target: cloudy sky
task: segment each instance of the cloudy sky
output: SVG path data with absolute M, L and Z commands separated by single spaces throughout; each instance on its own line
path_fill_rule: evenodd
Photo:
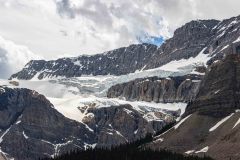
M 240 0 L 0 0 L 0 77 L 8 76 L 12 72 L 19 70 L 29 59 L 35 59 L 39 58 L 50 59 L 66 56 L 75 56 L 83 54 L 90 54 L 99 53 L 116 48 L 129 45 L 133 43 L 148 42 L 152 40 L 154 42 L 171 37 L 176 28 L 193 19 L 223 19 L 235 16 L 240 15 L 239 7 L 240 5 Z M 5 67 L 9 67 L 8 71 L 6 71 Z

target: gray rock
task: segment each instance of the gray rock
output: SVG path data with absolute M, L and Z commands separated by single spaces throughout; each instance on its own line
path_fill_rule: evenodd
M 139 79 L 125 83 L 113 86 L 108 90 L 107 95 L 110 98 L 125 98 L 126 100 L 135 101 L 145 101 L 149 102 L 153 101 L 158 103 L 160 102 L 164 103 L 183 102 L 187 102 L 192 101 L 197 93 L 200 83 L 202 76 L 198 75 L 187 75 L 185 76 L 174 77 L 166 78 L 162 78 L 154 77 Z

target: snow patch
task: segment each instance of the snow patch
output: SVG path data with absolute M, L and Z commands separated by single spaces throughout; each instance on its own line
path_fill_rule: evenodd
M 191 116 L 191 114 L 189 115 L 183 119 L 174 126 L 174 129 L 176 129 L 184 122 Z
M 137 128 L 134 132 L 134 134 L 137 134 L 138 133 L 138 129 Z
M 191 150 L 184 152 L 187 154 L 191 154 L 195 152 L 195 150 Z
M 86 150 L 90 148 L 94 149 L 96 147 L 97 143 L 91 144 L 84 143 L 84 149 Z
M 228 116 L 224 118 L 218 122 L 212 127 L 209 129 L 209 132 L 211 132 L 215 130 L 222 124 L 234 115 L 234 113 L 233 113 Z
M 19 120 L 15 123 L 18 124 L 22 123 L 21 122 L 21 120 Z
M 11 126 L 1 135 L 0 140 L 0 145 L 2 143 L 4 136 L 8 133 L 12 126 Z
M 238 120 L 234 125 L 232 129 L 235 128 L 239 123 L 240 125 L 240 117 Z
M 164 71 L 181 72 L 182 70 L 186 70 L 187 66 L 191 71 L 192 72 L 193 70 L 195 65 L 202 64 L 206 65 L 207 61 L 211 58 L 208 54 L 204 54 L 204 51 L 208 48 L 204 48 L 196 57 L 192 57 L 188 59 L 184 59 L 172 61 L 167 64 L 160 67 L 159 69 L 166 70 Z
M 216 94 L 221 90 L 218 90 L 213 93 Z
M 26 135 L 24 131 L 22 133 L 25 139 L 26 139 L 30 138 Z
M 239 37 L 234 41 L 232 42 L 235 43 L 240 42 L 240 37 Z
M 207 146 L 205 147 L 200 150 L 195 152 L 196 153 L 206 153 L 209 149 L 209 147 Z
M 225 46 L 218 52 L 220 52 L 228 48 L 229 46 L 229 44 Z

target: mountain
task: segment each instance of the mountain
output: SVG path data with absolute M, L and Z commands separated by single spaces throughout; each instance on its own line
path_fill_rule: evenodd
M 239 120 L 240 116 L 239 112 L 240 86 L 240 55 L 233 54 L 228 56 L 222 61 L 216 62 L 211 65 L 201 83 L 195 100 L 189 103 L 183 116 L 181 121 L 180 121 L 172 128 L 163 134 L 155 138 L 155 140 L 147 146 L 153 149 L 160 149 L 164 148 L 181 153 L 202 156 L 207 155 L 219 160 L 239 159 L 240 139 L 239 140 L 240 131 Z
M 166 125 L 178 122 L 175 126 L 162 135 L 155 137 L 154 141 L 145 146 L 151 149 L 166 149 L 182 153 L 200 156 L 206 154 L 217 159 L 240 158 L 238 154 L 239 147 L 238 143 L 239 103 L 239 89 L 240 39 L 240 15 L 223 21 L 211 20 L 199 20 L 189 22 L 175 31 L 173 37 L 167 40 L 159 47 L 149 44 L 138 44 L 91 56 L 82 55 L 78 57 L 57 59 L 52 61 L 38 60 L 32 60 L 19 72 L 9 77 L 16 80 L 10 82 L 19 86 L 5 85 L 9 87 L 1 87 L 0 102 L 0 114 L 2 119 L 0 123 L 1 134 L 0 143 L 2 156 L 6 156 L 21 160 L 61 154 L 72 149 L 85 149 L 89 147 L 104 147 L 109 148 L 113 145 L 117 145 L 133 141 L 151 134 L 161 131 Z M 31 90 L 21 88 L 30 88 Z M 182 119 L 178 121 L 181 115 Z
M 31 79 L 34 77 L 41 79 L 47 77 L 63 76 L 66 77 L 78 77 L 84 75 L 122 75 L 135 72 L 137 70 L 143 70 L 156 68 L 167 64 L 173 61 L 178 61 L 184 59 L 188 59 L 192 57 L 195 57 L 201 52 L 205 54 L 209 57 L 207 64 L 210 64 L 216 60 L 222 59 L 224 55 L 230 53 L 235 45 L 240 42 L 239 35 L 240 37 L 240 16 L 221 21 L 213 20 L 202 20 L 192 21 L 177 29 L 174 33 L 173 37 L 167 40 L 159 47 L 149 44 L 145 44 L 131 45 L 128 47 L 121 48 L 101 54 L 99 54 L 92 56 L 81 56 L 73 58 L 65 58 L 49 61 L 41 60 L 35 61 L 31 61 L 19 72 L 11 76 L 11 79 L 15 78 L 22 79 Z
M 121 75 L 131 73 L 137 70 L 141 70 L 159 67 L 160 66 L 169 62 L 172 60 L 179 60 L 183 58 L 187 58 L 196 56 L 206 45 L 208 41 L 211 30 L 218 22 L 214 20 L 210 20 L 208 21 L 194 21 L 189 23 L 182 27 L 177 30 L 172 38 L 168 40 L 159 48 L 153 45 L 147 44 L 132 45 L 128 47 L 122 48 L 107 52 L 103 54 L 99 54 L 92 56 L 82 56 L 74 58 L 66 58 L 60 59 L 53 61 L 46 61 L 42 60 L 36 61 L 31 61 L 27 64 L 23 70 L 11 76 L 11 78 L 26 79 L 32 79 L 35 75 L 39 79 L 46 77 L 60 76 L 73 77 L 78 77 L 82 75 L 105 75 L 109 74 L 116 75 Z M 184 49 L 182 46 L 184 43 L 186 46 Z M 184 36 L 185 41 L 181 41 Z M 199 46 L 200 43 L 203 46 Z M 180 51 L 174 52 L 176 50 Z M 162 55 L 162 50 L 164 52 Z M 161 61 L 161 63 L 157 62 Z
M 77 121 L 67 118 L 56 110 L 56 107 L 42 95 L 32 90 L 20 88 L 16 88 L 0 87 L 0 150 L 0 158 L 3 159 L 30 160 L 45 157 L 52 157 L 74 149 L 84 149 L 88 147 L 101 147 L 99 146 L 109 147 L 136 140 L 149 134 L 153 134 L 161 130 L 164 126 L 174 122 L 179 113 L 159 110 L 137 110 L 130 105 L 124 104 L 126 105 L 98 107 L 93 103 L 78 108 L 78 112 L 85 113 L 81 121 Z M 77 116 L 81 117 L 81 113 Z

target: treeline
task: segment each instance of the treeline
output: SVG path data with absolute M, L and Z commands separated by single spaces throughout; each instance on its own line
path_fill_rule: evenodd
M 147 135 L 146 137 L 133 142 L 109 148 L 96 148 L 94 149 L 90 148 L 86 150 L 77 150 L 66 153 L 62 155 L 57 156 L 53 158 L 47 158 L 42 160 L 213 160 L 213 159 L 209 157 L 205 157 L 201 158 L 196 156 L 186 156 L 181 154 L 175 153 L 165 150 L 156 151 L 140 147 L 142 145 L 153 141 L 153 136 L 151 135 Z M 171 126 L 174 124 L 171 124 L 167 126 L 160 132 L 156 134 L 160 134 L 172 127 Z

